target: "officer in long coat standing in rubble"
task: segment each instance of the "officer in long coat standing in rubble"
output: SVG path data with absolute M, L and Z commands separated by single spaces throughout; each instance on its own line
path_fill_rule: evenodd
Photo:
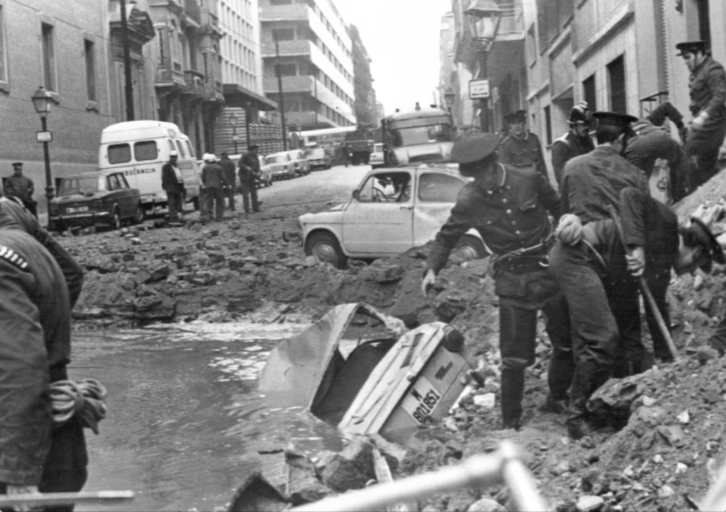
M 427 262 L 427 268 L 422 283 L 422 291 L 426 295 L 460 238 L 471 228 L 477 229 L 488 247 L 493 252 L 492 265 L 496 293 L 499 297 L 500 335 L 500 349 L 502 361 L 501 404 L 503 427 L 518 429 L 521 423 L 525 373 L 525 368 L 535 362 L 537 311 L 542 308 L 548 318 L 547 331 L 554 346 L 563 346 L 554 340 L 563 333 L 557 321 L 562 317 L 560 308 L 551 306 L 557 289 L 546 268 L 547 242 L 552 229 L 547 213 L 559 218 L 559 207 L 557 194 L 543 175 L 530 167 L 520 168 L 500 164 L 495 152 L 500 138 L 495 134 L 484 133 L 466 137 L 456 142 L 452 151 L 452 159 L 460 164 L 460 174 L 475 179 L 462 189 L 447 221 L 437 234 Z
M 541 143 L 536 134 L 530 132 L 526 128 L 526 112 L 524 109 L 509 113 L 504 117 L 504 121 L 508 124 L 509 130 L 509 135 L 504 138 L 501 143 L 498 150 L 501 163 L 521 168 L 524 167 L 532 167 L 537 171 L 547 178 L 548 174 Z
M 555 140 L 552 146 L 552 161 L 555 178 L 558 188 L 560 185 L 566 163 L 571 159 L 577 156 L 588 153 L 595 149 L 595 145 L 590 135 L 590 127 L 591 123 L 590 112 L 585 102 L 581 102 L 572 108 L 569 117 L 567 121 L 570 127 L 567 133 Z
M 696 167 L 691 174 L 689 182 L 689 194 L 716 174 L 719 150 L 726 136 L 726 72 L 723 66 L 712 58 L 708 49 L 708 43 L 704 41 L 679 42 L 676 46 L 691 73 L 689 85 L 690 93 L 690 110 L 694 117 L 689 126 L 686 149 L 689 156 L 695 157 Z

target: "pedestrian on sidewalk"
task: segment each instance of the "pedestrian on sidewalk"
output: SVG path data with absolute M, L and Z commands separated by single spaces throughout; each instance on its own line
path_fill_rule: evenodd
M 617 351 L 617 331 L 610 309 L 603 299 L 611 282 L 619 277 L 624 267 L 635 278 L 643 275 L 666 325 L 670 325 L 666 295 L 671 279 L 671 269 L 678 275 L 692 273 L 699 268 L 709 273 L 713 262 L 726 263 L 722 250 L 704 222 L 697 218 L 691 219 L 690 225 L 679 227 L 677 215 L 672 209 L 635 188 L 625 188 L 620 193 L 620 214 L 623 236 L 621 240 L 612 218 L 588 223 L 583 226 L 576 215 L 567 214 L 563 216 L 556 233 L 558 240 L 551 252 L 551 270 L 561 285 L 568 300 L 582 301 L 582 309 L 590 310 L 590 315 L 573 317 L 572 352 L 577 362 L 567 423 L 570 436 L 577 439 L 590 434 L 594 427 L 590 422 L 586 407 L 587 399 L 610 375 L 605 369 L 613 363 L 613 356 Z M 646 300 L 646 312 L 656 358 L 668 361 L 674 360 L 655 318 L 654 314 Z M 606 329 L 601 339 L 583 336 L 583 332 L 595 333 Z M 578 282 L 582 293 L 573 294 L 571 283 Z M 592 378 L 590 387 L 582 389 L 588 377 Z M 637 373 L 641 368 L 631 368 L 630 373 Z M 630 360 L 629 364 L 638 364 L 641 360 Z
M 491 266 L 495 283 L 495 291 L 499 297 L 500 336 L 499 341 L 502 362 L 501 395 L 502 428 L 520 429 L 522 419 L 522 405 L 526 367 L 535 363 L 535 352 L 538 310 L 543 310 L 547 318 L 547 331 L 555 350 L 569 344 L 556 340 L 566 333 L 566 327 L 556 324 L 567 317 L 561 315 L 556 299 L 558 292 L 556 284 L 547 271 L 547 255 L 551 226 L 548 214 L 559 218 L 558 196 L 544 175 L 530 167 L 521 168 L 500 164 L 496 152 L 500 138 L 495 134 L 483 133 L 462 138 L 453 145 L 452 159 L 458 163 L 461 175 L 475 178 L 462 189 L 448 219 L 437 234 L 428 257 L 421 290 L 426 295 L 461 237 L 472 228 L 477 230 L 488 247 L 493 253 Z M 560 392 L 566 395 L 566 387 Z
M 225 187 L 225 194 L 228 198 L 228 209 L 234 212 L 235 208 L 236 179 L 235 172 L 235 164 L 229 157 L 227 152 L 222 152 L 221 157 L 218 163 L 222 167 L 226 184 Z
M 33 200 L 34 188 L 34 181 L 23 174 L 23 162 L 15 162 L 12 164 L 13 170 L 13 174 L 3 179 L 4 194 L 8 197 L 15 197 L 19 199 L 28 210 L 37 218 L 37 202 Z
M 225 182 L 223 169 L 218 163 L 217 157 L 214 154 L 208 153 L 203 156 L 204 165 L 202 171 L 202 182 L 205 189 L 205 208 L 202 215 L 204 221 L 211 219 L 213 211 L 215 221 L 219 222 L 223 220 L 224 203 L 224 192 Z
M 79 492 L 86 482 L 88 458 L 82 423 L 76 414 L 65 423 L 55 423 L 49 389 L 54 382 L 68 380 L 67 367 L 70 361 L 71 341 L 71 301 L 63 273 L 51 254 L 29 234 L 17 228 L 3 225 L 0 229 L 0 346 L 0 493 L 9 495 L 34 493 Z M 51 507 L 54 512 L 73 511 L 72 505 Z
M 717 173 L 717 165 L 720 148 L 726 136 L 726 72 L 721 64 L 711 57 L 707 41 L 689 41 L 675 45 L 691 73 L 689 82 L 690 98 L 690 111 L 694 117 L 689 126 L 686 145 L 687 154 L 695 159 L 695 167 L 689 178 L 688 192 L 691 193 Z
M 566 163 L 574 157 L 586 154 L 595 149 L 595 145 L 590 135 L 590 128 L 592 123 L 591 114 L 586 102 L 580 102 L 571 109 L 570 115 L 567 121 L 570 127 L 569 131 L 555 141 L 552 146 L 552 163 L 556 182 L 559 191 Z
M 251 144 L 247 152 L 240 158 L 238 164 L 239 170 L 238 172 L 240 180 L 243 202 L 243 206 L 246 214 L 250 214 L 250 209 L 255 212 L 260 212 L 260 207 L 257 194 L 257 190 L 256 179 L 261 175 L 260 160 L 258 153 L 259 146 L 255 144 Z
M 177 163 L 178 155 L 177 151 L 172 150 L 170 153 L 170 160 L 162 166 L 161 176 L 162 182 L 162 187 L 167 194 L 168 210 L 167 218 L 171 221 L 178 221 L 183 220 L 185 187 L 182 173 Z
M 502 164 L 515 166 L 520 168 L 531 167 L 541 174 L 549 181 L 547 170 L 541 143 L 538 137 L 533 133 L 529 132 L 526 127 L 526 110 L 519 110 L 505 115 L 504 120 L 507 124 L 509 133 L 502 141 L 498 150 Z

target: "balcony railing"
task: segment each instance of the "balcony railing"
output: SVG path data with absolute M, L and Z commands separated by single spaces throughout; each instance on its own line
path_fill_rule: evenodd
M 201 73 L 194 70 L 185 70 L 184 74 L 186 89 L 187 94 L 203 96 L 205 95 L 205 89 L 204 74 Z

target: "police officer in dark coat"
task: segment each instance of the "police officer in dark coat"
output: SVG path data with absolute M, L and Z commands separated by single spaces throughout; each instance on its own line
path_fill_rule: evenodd
M 590 113 L 586 103 L 582 102 L 572 108 L 569 117 L 567 121 L 570 127 L 569 131 L 561 137 L 554 141 L 551 152 L 553 168 L 556 182 L 559 188 L 564 172 L 564 167 L 569 160 L 577 156 L 588 153 L 595 149 L 595 145 L 589 133 L 591 124 Z
M 519 110 L 508 114 L 503 118 L 509 127 L 509 133 L 500 144 L 498 151 L 501 163 L 521 168 L 528 167 L 532 167 L 538 172 L 548 179 L 547 169 L 541 143 L 538 137 L 526 129 L 526 110 Z
M 557 194 L 543 175 L 532 167 L 517 167 L 500 164 L 495 152 L 500 138 L 495 134 L 484 133 L 466 137 L 456 142 L 452 151 L 452 159 L 460 164 L 460 174 L 475 179 L 462 189 L 447 221 L 437 234 L 427 262 L 427 268 L 422 283 L 422 291 L 426 294 L 461 237 L 471 228 L 476 229 L 492 252 L 492 266 L 496 292 L 499 297 L 500 333 L 500 347 L 502 363 L 501 400 L 503 427 L 518 429 L 521 421 L 525 368 L 535 362 L 535 350 L 537 311 L 542 309 L 548 317 L 547 331 L 555 348 L 564 345 L 554 340 L 564 332 L 555 322 L 562 316 L 560 307 L 552 306 L 557 289 L 546 268 L 547 243 L 551 230 L 548 212 L 556 218 L 560 215 Z M 567 386 L 559 394 L 566 393 Z
M 259 212 L 260 208 L 257 193 L 256 181 L 261 172 L 259 156 L 258 155 L 258 145 L 252 144 L 249 149 L 240 159 L 238 164 L 239 170 L 238 172 L 240 180 L 245 213 L 250 213 L 250 209 L 255 212 Z
M 233 213 L 235 210 L 235 197 L 234 199 L 236 185 L 235 166 L 234 162 L 229 157 L 227 152 L 221 152 L 221 157 L 218 163 L 222 168 L 226 184 L 224 189 L 225 194 L 228 198 L 228 207 Z
M 0 227 L 0 344 L 0 494 L 24 494 L 30 492 L 79 492 L 86 481 L 88 459 L 82 425 L 76 417 L 61 426 L 54 424 L 49 396 L 51 383 L 68 379 L 66 367 L 70 361 L 71 337 L 70 297 L 61 269 L 48 251 L 30 235 L 17 228 Z M 73 506 L 63 506 L 52 510 L 72 510 Z
M 617 348 L 617 325 L 606 303 L 608 278 L 613 273 L 617 276 L 625 267 L 632 276 L 643 276 L 648 284 L 666 324 L 670 325 L 665 294 L 671 279 L 671 268 L 679 275 L 699 269 L 710 271 L 712 261 L 726 262 L 723 253 L 705 224 L 693 218 L 690 225 L 679 228 L 677 215 L 672 209 L 635 188 L 625 188 L 620 193 L 620 212 L 623 234 L 622 241 L 611 218 L 588 223 L 582 226 L 577 216 L 565 214 L 557 230 L 557 242 L 551 251 L 551 268 L 570 304 L 579 304 L 580 313 L 589 312 L 573 319 L 572 333 L 573 353 L 576 359 L 576 370 L 572 385 L 570 406 L 567 423 L 570 436 L 577 439 L 591 432 L 586 403 L 591 394 L 609 378 Z M 673 359 L 648 304 L 646 305 L 649 327 L 653 339 L 656 358 Z
M 689 193 L 716 174 L 719 150 L 726 136 L 726 72 L 723 66 L 710 56 L 707 43 L 703 41 L 681 42 L 676 46 L 691 73 L 689 85 L 690 93 L 690 109 L 694 118 L 690 123 L 686 146 L 687 154 L 696 158 L 696 169 L 692 172 L 689 182 Z
M 168 205 L 168 218 L 174 221 L 182 219 L 184 208 L 184 199 L 185 187 L 182 173 L 178 165 L 178 152 L 173 150 L 170 153 L 170 160 L 162 166 L 161 174 L 162 186 L 167 195 Z

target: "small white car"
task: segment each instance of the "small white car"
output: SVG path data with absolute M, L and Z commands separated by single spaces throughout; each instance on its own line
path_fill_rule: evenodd
M 372 259 L 400 254 L 414 247 L 423 245 L 432 239 L 447 219 L 461 189 L 468 181 L 452 166 L 446 166 L 371 170 L 354 191 L 350 200 L 325 212 L 304 214 L 297 219 L 302 232 L 305 254 L 314 256 L 318 261 L 329 263 L 342 269 L 349 258 L 362 259 Z M 477 231 L 472 230 L 461 238 L 457 251 L 467 259 L 484 258 L 488 253 Z
M 385 163 L 384 158 L 384 152 L 383 143 L 375 143 L 373 151 L 370 156 L 369 163 L 374 170 L 379 167 L 383 167 Z
M 297 149 L 299 150 L 294 150 L 288 151 L 288 153 L 292 162 L 295 174 L 302 176 L 306 175 L 310 173 L 310 165 L 305 155 L 303 150 Z
M 295 177 L 295 169 L 289 152 L 280 152 L 268 155 L 264 157 L 262 169 L 263 169 L 263 173 L 268 172 L 273 179 L 278 179 L 285 178 L 290 179 Z

